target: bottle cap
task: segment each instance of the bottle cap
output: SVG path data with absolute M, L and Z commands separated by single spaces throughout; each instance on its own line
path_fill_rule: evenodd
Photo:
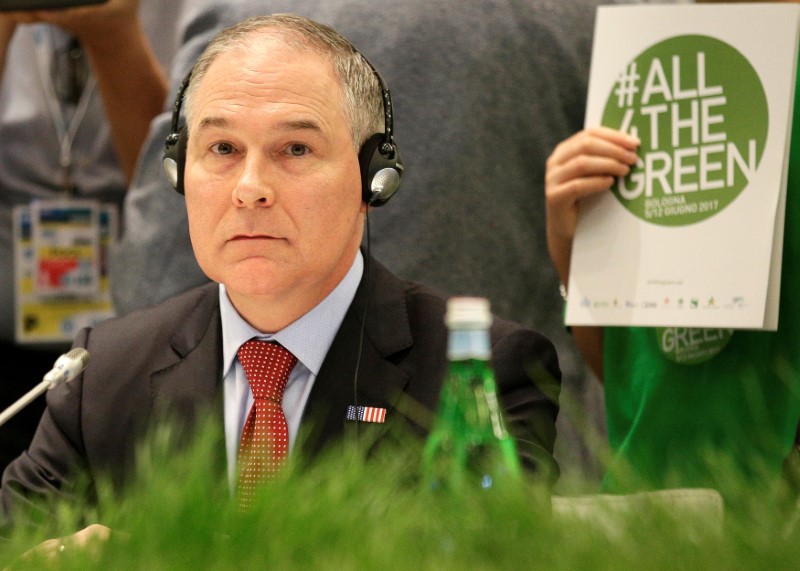
M 468 327 L 481 328 L 488 328 L 491 324 L 492 318 L 490 310 L 490 304 L 488 299 L 479 297 L 471 297 L 458 296 L 447 299 L 447 309 L 445 317 L 445 322 L 448 328 Z

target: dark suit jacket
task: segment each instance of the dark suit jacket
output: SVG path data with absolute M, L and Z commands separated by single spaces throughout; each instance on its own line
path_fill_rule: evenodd
M 75 465 L 92 479 L 109 472 L 120 487 L 130 470 L 137 439 L 162 405 L 188 426 L 205 409 L 221 413 L 222 377 L 221 323 L 216 282 L 183 293 L 162 303 L 81 331 L 74 342 L 90 351 L 90 363 L 81 377 L 47 392 L 47 408 L 28 451 L 9 465 L 3 475 L 0 493 L 5 513 L 25 495 L 57 493 L 72 478 Z M 301 424 L 313 423 L 313 433 L 301 444 L 301 452 L 312 456 L 344 434 L 346 408 L 354 402 L 354 374 L 358 357 L 362 318 L 366 316 L 357 382 L 358 404 L 387 408 L 387 419 L 409 417 L 408 410 L 435 410 L 446 365 L 447 330 L 444 324 L 446 297 L 423 285 L 399 279 L 373 259 L 369 259 L 360 285 L 313 386 Z M 500 397 L 525 465 L 555 474 L 553 457 L 560 371 L 555 350 L 548 338 L 514 323 L 496 318 L 491 329 L 493 360 Z M 417 419 L 403 424 L 424 436 L 426 429 Z

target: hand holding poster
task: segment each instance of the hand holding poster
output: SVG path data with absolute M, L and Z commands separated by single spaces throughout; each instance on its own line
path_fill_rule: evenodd
M 641 140 L 637 165 L 607 193 L 582 203 L 572 254 L 566 322 L 570 325 L 641 325 L 776 329 L 786 180 L 798 47 L 799 5 L 755 5 L 606 6 L 598 9 L 586 120 L 587 127 L 600 124 L 632 134 Z

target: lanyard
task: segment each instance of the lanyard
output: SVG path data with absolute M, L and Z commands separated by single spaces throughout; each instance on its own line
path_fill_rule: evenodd
M 69 195 L 75 192 L 72 179 L 73 157 L 73 143 L 78 130 L 86 114 L 95 86 L 95 78 L 90 75 L 81 93 L 74 111 L 68 122 L 62 103 L 62 99 L 57 94 L 50 71 L 50 64 L 53 57 L 57 57 L 55 37 L 52 28 L 49 37 L 50 41 L 39 41 L 44 39 L 43 35 L 37 35 L 36 48 L 36 60 L 42 86 L 49 113 L 59 142 L 59 165 L 62 175 L 62 188 L 65 194 Z

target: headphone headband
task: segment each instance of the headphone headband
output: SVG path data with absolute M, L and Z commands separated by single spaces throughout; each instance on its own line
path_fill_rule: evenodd
M 369 59 L 359 52 L 357 52 L 372 71 L 381 89 L 381 95 L 384 114 L 384 133 L 383 142 L 381 146 L 381 153 L 385 155 L 394 152 L 393 133 L 393 109 L 390 91 L 382 76 L 369 60 Z

